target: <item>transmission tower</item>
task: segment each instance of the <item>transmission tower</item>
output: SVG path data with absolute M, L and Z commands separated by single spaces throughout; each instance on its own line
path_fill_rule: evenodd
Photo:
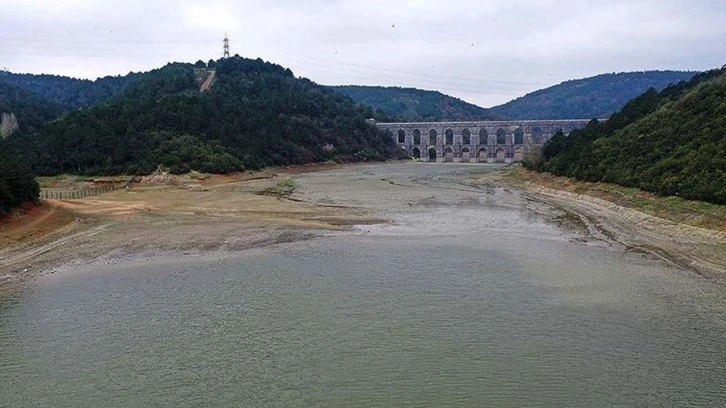
M 227 33 L 225 33 L 225 36 L 223 42 L 223 49 L 224 53 L 223 54 L 223 58 L 228 58 L 230 57 L 229 48 L 229 39 Z

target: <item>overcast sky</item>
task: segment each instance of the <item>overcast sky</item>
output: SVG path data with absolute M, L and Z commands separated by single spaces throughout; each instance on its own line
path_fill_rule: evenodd
M 726 63 L 726 0 L 418 0 L 205 0 L 44 0 L 0 0 L 0 67 L 13 72 L 49 73 L 88 78 L 154 69 L 170 61 L 195 61 L 221 58 L 223 33 L 229 32 L 231 53 L 252 58 L 261 58 L 291 68 L 296 75 L 307 77 L 321 84 L 357 84 L 414 87 L 437 90 L 486 107 L 502 103 L 532 91 L 567 80 L 609 72 L 664 69 L 701 70 L 719 67 Z

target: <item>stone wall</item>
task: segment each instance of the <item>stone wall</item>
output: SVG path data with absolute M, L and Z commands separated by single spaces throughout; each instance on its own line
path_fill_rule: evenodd
M 526 120 L 522 121 L 441 122 L 389 123 L 374 123 L 379 129 L 390 131 L 396 143 L 410 155 L 425 161 L 482 162 L 503 162 L 508 163 L 520 161 L 527 150 L 533 146 L 541 146 L 559 130 L 568 135 L 572 130 L 584 127 L 590 120 Z

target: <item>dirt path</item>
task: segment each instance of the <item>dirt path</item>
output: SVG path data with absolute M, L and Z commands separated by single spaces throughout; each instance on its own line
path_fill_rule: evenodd
M 212 70 L 210 74 L 202 84 L 200 88 L 200 92 L 204 92 L 210 89 L 215 79 L 216 74 L 216 70 Z

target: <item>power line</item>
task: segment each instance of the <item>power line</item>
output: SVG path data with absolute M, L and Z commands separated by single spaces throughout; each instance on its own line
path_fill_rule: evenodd
M 108 39 L 98 38 L 98 37 L 73 41 L 62 40 L 58 39 L 38 40 L 31 40 L 24 38 L 4 38 L 0 37 L 0 43 L 5 44 L 15 43 L 26 44 L 41 44 L 45 45 L 52 44 L 69 44 L 81 46 L 85 46 L 85 44 L 116 44 L 120 45 L 124 44 L 135 45 L 141 44 L 148 45 L 157 45 L 178 44 L 182 45 L 193 44 L 211 44 L 218 43 L 218 39 L 186 40 L 149 40 L 140 39 L 136 40 L 130 39 L 118 39 L 114 38 Z
M 509 94 L 520 91 L 524 88 L 532 88 L 541 86 L 540 82 L 501 79 L 465 76 L 395 67 L 367 64 L 357 61 L 341 60 L 340 58 L 302 53 L 265 50 L 264 53 L 278 60 L 284 60 L 286 65 L 296 65 L 292 68 L 313 72 L 329 73 L 347 78 L 351 83 L 364 81 L 375 82 L 384 82 L 432 89 L 479 94 Z M 82 42 L 60 41 L 55 44 L 33 40 L 6 38 L 0 40 L 0 52 L 31 56 L 48 56 L 49 51 L 55 52 L 58 57 L 106 58 L 112 56 L 123 56 L 127 58 L 158 56 L 160 51 L 167 50 L 167 55 L 174 54 L 186 46 L 205 46 L 215 43 L 211 40 L 177 40 L 144 42 L 133 40 L 91 40 Z M 223 58 L 229 58 L 229 38 L 226 32 L 223 42 Z M 143 47 L 136 47 L 143 43 Z
M 223 58 L 228 58 L 230 57 L 229 46 L 229 39 L 227 33 L 225 33 L 225 36 L 223 42 Z

